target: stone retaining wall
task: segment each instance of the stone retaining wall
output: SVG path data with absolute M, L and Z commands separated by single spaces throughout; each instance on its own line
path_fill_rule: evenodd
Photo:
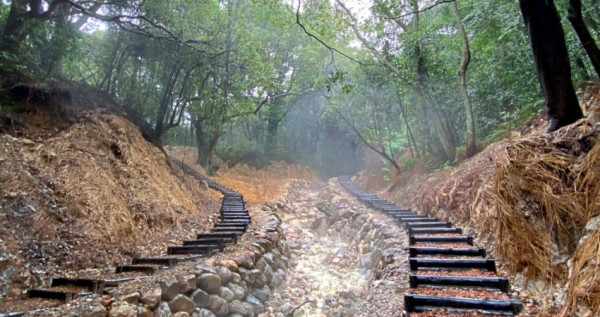
M 171 316 L 184 317 L 188 316 L 201 317 L 226 316 L 235 317 L 253 317 L 264 311 L 264 303 L 271 295 L 271 290 L 285 281 L 289 262 L 289 250 L 281 226 L 281 221 L 275 213 L 262 212 L 253 218 L 253 223 L 249 230 L 237 244 L 212 257 L 192 262 L 185 262 L 148 279 L 123 284 L 109 297 L 90 296 L 82 298 L 52 310 L 32 314 L 36 316 L 128 317 L 164 317 Z

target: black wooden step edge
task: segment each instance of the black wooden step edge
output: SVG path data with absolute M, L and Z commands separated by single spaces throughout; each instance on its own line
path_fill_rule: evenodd
M 440 220 L 435 218 L 431 218 L 428 216 L 420 216 L 410 217 L 394 216 L 394 218 L 401 221 L 402 222 L 408 223 L 412 222 L 431 223 L 435 223 L 440 222 Z
M 74 299 L 75 294 L 66 292 L 46 290 L 42 289 L 32 289 L 27 292 L 27 296 L 30 298 L 37 298 L 50 299 L 59 300 L 64 302 L 68 302 Z M 81 296 L 94 294 L 92 292 L 88 292 L 81 295 Z
M 448 222 L 440 222 L 442 221 L 434 222 L 425 222 L 415 221 L 413 222 L 405 222 L 404 224 L 405 228 L 421 228 L 442 227 L 453 227 L 452 223 Z
M 247 228 L 248 224 L 244 222 L 237 222 L 239 223 L 233 222 L 217 222 L 212 225 L 215 227 L 228 227 L 245 228 L 243 229 Z
M 219 249 L 219 251 L 223 251 L 225 247 L 225 243 L 223 240 L 219 241 L 202 241 L 202 239 L 197 239 L 199 240 L 184 240 L 183 242 L 183 246 L 209 246 L 214 247 Z
M 87 290 L 95 294 L 102 294 L 104 290 L 104 281 L 100 280 L 91 279 L 75 278 L 64 278 L 53 278 L 51 283 L 51 287 L 55 287 L 69 285 L 86 288 Z
M 408 294 L 404 296 L 405 302 L 405 308 L 407 312 L 413 312 L 424 311 L 439 308 L 451 308 L 467 310 L 479 310 L 493 313 L 498 312 L 505 313 L 518 314 L 522 308 L 522 303 L 517 300 L 503 300 L 481 299 L 476 299 L 453 297 L 443 297 Z
M 116 266 L 115 271 L 115 273 L 134 272 L 141 272 L 149 275 L 153 275 L 159 271 L 159 269 L 157 266 L 147 265 L 125 265 L 121 266 Z
M 410 211 L 405 211 L 407 212 L 401 211 L 396 211 L 380 210 L 384 213 L 390 216 L 421 216 L 420 214 Z
M 410 288 L 416 288 L 421 285 L 434 286 L 447 286 L 470 287 L 476 287 L 496 289 L 507 294 L 509 290 L 509 280 L 503 277 L 483 277 L 461 276 L 446 276 L 428 275 L 410 274 L 409 281 L 410 279 Z
M 169 246 L 167 252 L 169 255 L 178 254 L 211 254 L 213 250 L 216 246 L 213 247 L 209 246 Z
M 160 265 L 168 267 L 172 267 L 176 265 L 179 261 L 179 259 L 175 258 L 152 257 L 151 257 L 149 258 L 133 258 L 132 260 L 132 264 L 135 265 L 145 264 L 152 265 Z
M 418 243 L 465 243 L 469 245 L 473 245 L 473 236 L 409 236 L 410 246 Z
M 409 258 L 410 267 L 411 271 L 415 271 L 421 268 L 425 268 L 454 269 L 484 269 L 492 272 L 496 272 L 496 268 L 495 261 L 490 259 L 448 259 L 416 258 Z
M 415 257 L 419 255 L 443 255 L 466 256 L 478 256 L 485 257 L 486 253 L 485 249 L 479 248 L 447 248 L 425 247 L 409 247 L 409 257 Z
M 410 235 L 427 234 L 454 233 L 461 234 L 463 233 L 461 228 L 449 228 L 441 227 L 439 228 L 409 228 L 409 231 L 408 229 Z
M 243 234 L 246 230 L 246 228 L 244 227 L 213 227 L 211 230 L 211 232 L 238 232 L 241 234 Z
M 233 240 L 237 242 L 238 237 L 241 235 L 239 232 L 224 232 L 218 233 L 214 232 L 212 233 L 200 233 L 196 235 L 197 240 L 198 239 L 209 238 L 228 238 Z

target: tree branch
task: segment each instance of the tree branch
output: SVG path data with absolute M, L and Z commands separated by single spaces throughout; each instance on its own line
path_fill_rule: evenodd
M 442 4 L 455 2 L 457 0 L 441 0 L 429 6 L 422 9 L 417 10 L 403 14 L 404 15 L 394 16 L 396 17 L 390 16 L 387 18 L 391 19 L 396 19 L 401 18 L 420 13 L 430 10 Z
M 363 63 L 353 58 L 348 55 L 329 45 L 307 30 L 305 26 L 300 22 L 300 12 L 301 0 L 298 0 L 298 7 L 296 11 L 296 22 L 308 36 L 314 39 L 331 51 L 333 55 L 333 52 L 337 53 L 343 56 L 352 61 L 361 65 L 365 65 Z
M 380 150 L 378 149 L 369 142 L 366 139 L 349 119 L 348 119 L 337 109 L 335 109 L 335 111 L 340 117 L 353 131 L 366 146 L 375 152 L 380 155 L 393 165 L 399 172 L 400 168 L 400 167 L 397 162 L 390 157 L 385 151 L 386 150 Z

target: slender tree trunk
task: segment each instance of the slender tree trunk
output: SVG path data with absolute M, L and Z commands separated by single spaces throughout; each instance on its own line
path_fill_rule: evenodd
M 155 119 L 155 126 L 154 131 L 156 139 L 158 143 L 162 143 L 161 140 L 162 135 L 166 132 L 165 125 L 165 120 L 167 116 L 168 111 L 171 106 L 174 86 L 175 86 L 179 78 L 181 71 L 181 66 L 177 63 L 173 65 L 165 86 L 165 90 Z
M 414 147 L 416 157 L 420 157 L 420 156 L 417 144 L 413 135 L 412 130 L 408 121 L 408 118 L 405 111 L 404 105 L 401 99 L 400 100 L 400 96 L 398 93 L 399 103 L 399 107 L 406 127 L 407 133 L 407 138 L 409 142 L 409 146 L 410 146 L 412 142 L 411 151 L 411 156 L 412 154 L 412 147 Z
M 457 3 L 455 0 L 452 4 L 452 9 L 457 25 L 458 25 L 462 41 L 462 55 L 458 73 L 459 88 L 463 99 L 465 109 L 467 133 L 466 144 L 466 153 L 467 157 L 471 157 L 477 153 L 475 123 L 471 101 L 468 95 L 466 73 L 471 59 L 471 55 L 468 38 L 463 24 L 460 15 Z
M 546 132 L 551 132 L 576 121 L 583 116 L 576 96 L 571 77 L 571 68 L 563 31 L 558 13 L 552 0 L 519 0 L 521 10 L 531 43 L 536 67 L 548 110 L 549 123 Z
M 277 137 L 279 124 L 279 120 L 273 118 L 269 118 L 267 125 L 267 133 L 265 147 L 265 153 L 267 157 L 273 158 L 277 152 Z
M 582 11 L 582 7 L 581 0 L 569 0 L 568 18 L 578 37 L 580 41 L 591 61 L 598 77 L 600 77 L 600 50 L 595 42 L 588 29 L 583 19 Z

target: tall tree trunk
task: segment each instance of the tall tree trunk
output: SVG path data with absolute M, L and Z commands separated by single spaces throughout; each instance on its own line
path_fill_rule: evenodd
M 209 175 L 214 175 L 217 169 L 217 168 L 214 164 L 214 158 L 216 147 L 221 136 L 221 127 L 216 128 L 215 131 L 208 132 L 204 124 L 205 119 L 201 118 L 196 119 L 192 118 L 192 124 L 194 127 L 197 145 L 197 163 L 203 167 Z
M 42 0 L 12 0 L 9 13 L 2 35 L 2 43 L 0 47 L 0 50 L 11 54 L 18 57 L 21 52 L 22 47 L 27 35 L 32 32 L 32 27 L 25 20 L 38 17 L 45 13 Z M 29 11 L 27 11 L 27 7 L 29 7 Z
M 458 73 L 459 88 L 463 99 L 465 109 L 467 133 L 466 144 L 466 153 L 467 157 L 471 157 L 477 153 L 475 123 L 471 101 L 468 95 L 467 86 L 466 73 L 471 59 L 471 55 L 468 38 L 463 24 L 460 15 L 457 3 L 455 0 L 452 4 L 452 9 L 457 25 L 458 25 L 462 41 L 462 55 Z
M 273 118 L 269 118 L 267 124 L 267 133 L 265 147 L 265 153 L 267 157 L 272 158 L 276 156 L 278 144 L 277 143 L 277 139 L 279 123 L 279 120 Z
M 25 8 L 18 5 L 18 1 L 13 1 L 12 0 L 8 17 L 2 33 L 2 43 L 1 50 L 8 53 L 18 56 L 21 51 L 22 43 L 25 37 L 24 22 L 26 13 Z
M 179 63 L 175 63 L 172 67 L 169 75 L 165 84 L 165 90 L 163 94 L 162 100 L 155 118 L 155 127 L 154 129 L 155 137 L 158 143 L 162 143 L 161 139 L 162 135 L 166 132 L 165 126 L 165 122 L 169 108 L 171 107 L 174 86 L 175 86 L 179 78 L 181 72 L 181 68 Z
M 397 91 L 397 94 L 399 101 L 398 105 L 406 127 L 407 133 L 407 138 L 409 143 L 409 147 L 411 151 L 411 156 L 413 156 L 420 157 L 420 153 L 411 128 L 405 110 L 400 94 Z M 414 149 L 415 155 L 412 154 L 412 149 L 414 146 Z M 412 142 L 412 147 L 411 145 Z
M 548 110 L 549 122 L 546 132 L 551 132 L 574 122 L 583 116 L 576 96 L 571 77 L 571 68 L 563 31 L 556 8 L 552 0 L 519 0 L 521 11 L 531 43 L 536 67 Z
M 597 76 L 600 76 L 600 50 L 595 42 L 588 29 L 583 19 L 582 8 L 581 0 L 569 0 L 568 18 L 586 52 L 589 57 L 596 72 Z

